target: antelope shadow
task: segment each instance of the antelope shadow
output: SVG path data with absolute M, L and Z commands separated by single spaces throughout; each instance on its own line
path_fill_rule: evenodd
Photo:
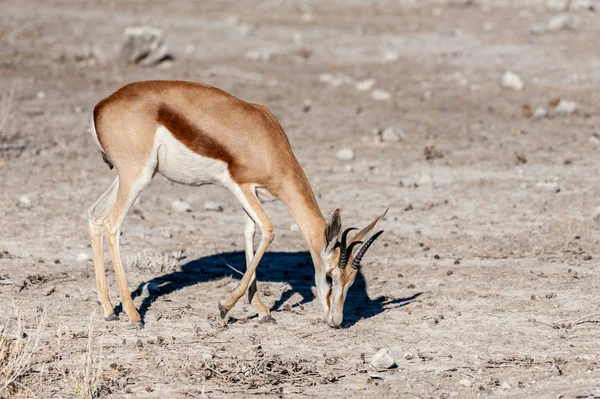
M 157 299 L 183 288 L 223 277 L 235 276 L 238 280 L 241 276 L 231 270 L 227 265 L 243 272 L 245 268 L 245 253 L 240 251 L 208 256 L 190 261 L 182 266 L 180 270 L 141 283 L 132 294 L 133 298 L 141 296 L 145 285 L 154 282 L 159 288 L 157 292 L 149 294 L 143 299 L 139 312 L 143 320 L 146 313 Z M 285 291 L 272 307 L 272 312 L 276 313 L 293 294 L 298 293 L 303 297 L 303 303 L 308 303 L 316 299 L 311 289 L 314 284 L 314 270 L 309 252 L 267 252 L 263 257 L 257 272 L 258 282 L 277 282 L 288 283 L 292 289 Z M 383 296 L 371 299 L 367 293 L 367 285 L 363 275 L 359 269 L 354 285 L 350 288 L 345 305 L 343 327 L 348 327 L 356 324 L 359 320 L 373 317 L 389 309 L 403 307 L 415 300 L 422 294 L 418 292 L 411 296 L 402 298 L 394 298 Z M 224 290 L 223 298 L 229 293 Z M 115 311 L 121 311 L 120 306 Z M 215 303 L 215 313 L 217 308 Z

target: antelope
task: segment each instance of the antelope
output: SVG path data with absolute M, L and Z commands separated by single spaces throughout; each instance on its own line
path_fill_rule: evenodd
M 354 281 L 363 256 L 369 247 L 382 232 L 371 234 L 388 210 L 350 239 L 348 235 L 355 227 L 342 231 L 340 210 L 336 208 L 328 222 L 323 217 L 308 179 L 293 152 L 285 132 L 274 116 L 265 106 L 245 102 L 219 89 L 200 83 L 177 81 L 144 81 L 128 84 L 95 105 L 89 131 L 100 149 L 104 162 L 117 171 L 117 177 L 96 202 L 89 208 L 88 215 L 98 298 L 107 321 L 118 320 L 108 294 L 102 250 L 102 237 L 105 230 L 123 307 L 130 322 L 142 328 L 142 320 L 132 301 L 120 256 L 119 241 L 123 221 L 138 196 L 157 172 L 174 182 L 192 186 L 215 184 L 227 187 L 239 201 L 244 212 L 245 227 L 244 231 L 247 268 L 239 284 L 227 298 L 218 302 L 221 319 L 226 319 L 227 314 L 246 292 L 248 300 L 258 312 L 259 322 L 276 322 L 257 293 L 256 272 L 260 260 L 274 238 L 274 229 L 257 196 L 258 189 L 263 190 L 285 204 L 302 233 L 314 264 L 316 291 L 325 313 L 325 321 L 332 327 L 339 327 L 343 320 L 343 307 L 348 290 Z M 257 224 L 262 236 L 258 248 L 254 252 L 254 238 Z

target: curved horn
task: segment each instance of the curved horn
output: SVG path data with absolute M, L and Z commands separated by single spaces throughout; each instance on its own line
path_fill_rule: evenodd
M 340 255 L 340 259 L 338 265 L 339 269 L 345 269 L 346 266 L 350 255 L 352 253 L 353 249 L 356 245 L 362 244 L 362 241 L 355 241 L 350 244 Z
M 368 240 L 363 244 L 355 257 L 351 265 L 354 269 L 358 269 L 360 267 L 360 263 L 363 257 L 370 246 L 384 231 L 382 230 L 375 234 Z
M 340 255 L 338 263 L 338 267 L 342 269 L 346 267 L 348 261 L 349 255 L 346 244 L 347 242 L 347 236 L 349 232 L 353 230 L 357 230 L 357 228 L 349 228 L 343 231 L 340 244 Z

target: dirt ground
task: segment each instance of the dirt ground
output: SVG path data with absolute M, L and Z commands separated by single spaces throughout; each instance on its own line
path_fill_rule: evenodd
M 219 2 L 0 0 L 0 323 L 7 344 L 21 342 L 24 359 L 19 378 L 9 388 L 0 387 L 0 397 L 224 398 L 245 397 L 469 398 L 473 397 L 600 398 L 599 224 L 600 116 L 600 19 L 597 12 L 569 9 L 571 28 L 534 35 L 531 30 L 558 15 L 542 1 L 475 0 L 473 5 L 442 1 L 223 1 Z M 302 238 L 282 203 L 264 205 L 276 228 L 276 238 L 258 270 L 259 288 L 278 324 L 260 325 L 251 306 L 242 301 L 232 310 L 229 325 L 222 326 L 216 303 L 228 294 L 240 276 L 226 265 L 243 270 L 243 217 L 237 201 L 222 187 L 184 187 L 157 176 L 129 214 L 120 243 L 130 287 L 146 324 L 142 331 L 129 326 L 123 312 L 117 322 L 105 322 L 97 304 L 86 211 L 108 186 L 116 173 L 107 168 L 87 130 L 93 105 L 125 83 L 145 79 L 194 80 L 217 86 L 247 101 L 264 104 L 279 118 L 312 184 L 324 215 L 340 206 L 346 225 L 366 225 L 387 207 L 391 209 L 381 225 L 385 233 L 370 250 L 346 304 L 344 329 L 330 329 L 322 320 L 321 306 L 311 293 L 313 269 Z M 143 25 L 163 28 L 174 61 L 151 67 L 127 65 L 116 57 L 125 27 Z M 390 370 L 373 370 L 368 363 L 379 348 L 387 348 L 398 366 Z M 526 87 L 519 92 L 501 88 L 501 76 L 509 70 L 521 75 Z M 374 130 L 398 127 L 406 133 L 400 142 L 380 142 Z M 354 85 L 375 78 L 375 88 L 391 93 L 391 99 L 379 100 Z M 117 286 L 106 249 L 110 297 L 119 304 Z M 576 111 L 563 115 L 554 108 L 558 99 L 576 102 Z M 353 148 L 357 158 L 341 162 L 334 155 L 341 148 Z M 178 198 L 190 204 L 191 212 L 177 213 L 170 205 Z M 224 212 L 205 211 L 207 200 L 223 204 Z M 541 105 L 550 111 L 546 117 L 532 117 L 531 112 Z M 21 320 L 24 338 L 13 341 Z

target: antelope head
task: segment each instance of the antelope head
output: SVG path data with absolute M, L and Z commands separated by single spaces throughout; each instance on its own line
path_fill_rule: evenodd
M 371 245 L 384 231 L 373 232 L 378 223 L 386 214 L 387 210 L 374 221 L 349 239 L 349 233 L 357 228 L 348 228 L 342 231 L 342 224 L 339 209 L 335 210 L 325 229 L 324 246 L 320 256 L 323 266 L 322 271 L 317 273 L 315 277 L 317 293 L 325 311 L 325 319 L 329 326 L 338 328 L 343 320 L 343 310 L 348 291 L 355 281 L 362 260 L 366 252 Z

